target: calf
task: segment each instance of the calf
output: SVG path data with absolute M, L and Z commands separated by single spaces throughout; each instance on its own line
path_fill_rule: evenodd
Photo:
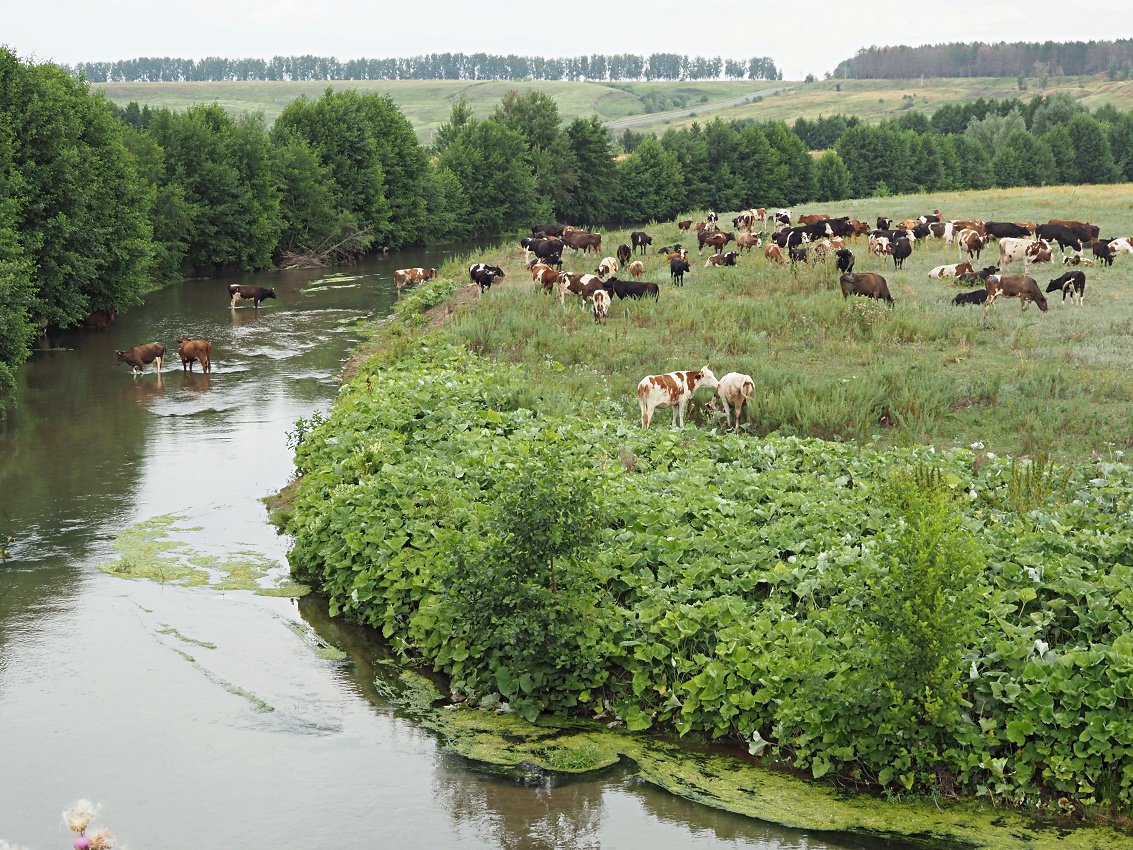
M 608 275 L 615 275 L 618 271 L 618 261 L 611 257 L 603 259 L 595 273 L 600 277 L 604 277 Z
M 592 308 L 594 319 L 596 324 L 603 324 L 607 316 L 610 304 L 610 295 L 604 288 L 593 291 L 592 300 Z
M 228 288 L 230 299 L 230 306 L 234 308 L 241 300 L 252 300 L 254 308 L 258 308 L 261 302 L 269 298 L 275 299 L 277 297 L 274 288 L 269 289 L 261 286 L 231 284 Z
M 797 262 L 807 262 L 807 251 L 806 247 L 801 246 L 796 248 L 790 248 L 788 252 L 790 262 L 793 264 Z
M 1000 297 L 1008 298 L 1019 297 L 1021 306 L 1021 312 L 1025 311 L 1029 302 L 1034 301 L 1042 312 L 1047 312 L 1048 308 L 1046 299 L 1034 278 L 1020 275 L 990 275 L 987 279 L 986 289 L 987 297 L 984 306 L 986 316 L 990 307 L 997 311 L 996 301 Z
M 970 229 L 966 229 L 957 236 L 957 242 L 961 253 L 967 252 L 969 259 L 975 258 L 977 261 L 985 245 L 984 241 L 975 230 Z
M 643 277 L 645 270 L 644 264 L 640 261 L 635 261 L 629 264 L 628 269 L 629 272 L 632 277 L 639 280 Z
M 977 280 L 981 280 L 986 284 L 987 278 L 991 275 L 997 274 L 999 270 L 998 266 L 993 265 L 982 269 L 979 271 L 967 271 L 962 273 L 958 276 L 960 280 L 967 282 L 973 282 Z
M 1092 248 L 1092 252 L 1097 259 L 1104 265 L 1111 266 L 1114 259 L 1115 253 L 1111 247 L 1111 240 L 1100 240 L 1093 241 Z
M 506 277 L 505 273 L 499 266 L 492 266 L 482 263 L 478 263 L 470 265 L 469 270 L 470 281 L 474 284 L 479 285 L 481 295 L 490 288 L 497 279 Z
M 673 424 L 683 429 L 687 404 L 700 387 L 716 388 L 719 383 L 707 365 L 700 370 L 679 371 L 660 375 L 650 375 L 643 378 L 637 387 L 643 429 L 647 429 L 656 408 L 669 406 L 673 408 Z
M 735 428 L 738 432 L 740 421 L 740 415 L 743 405 L 752 398 L 754 391 L 754 382 L 750 375 L 733 372 L 727 374 L 720 379 L 717 389 L 718 396 L 722 404 L 726 418 L 726 425 L 730 427 L 731 423 L 731 414 L 729 406 L 735 410 Z
M 783 250 L 777 244 L 770 244 L 765 249 L 764 255 L 766 260 L 776 262 L 780 264 L 784 264 L 786 260 L 785 259 Z
M 959 293 L 954 297 L 951 303 L 956 306 L 971 305 L 982 305 L 985 301 L 987 297 L 987 291 L 985 287 L 967 292 Z
M 544 292 L 553 292 L 556 285 L 559 281 L 560 277 L 560 273 L 549 267 L 545 266 L 534 279 L 542 286 Z
M 618 246 L 616 252 L 616 256 L 619 262 L 623 264 L 628 263 L 630 260 L 632 255 L 630 246 L 623 244 Z
M 659 295 L 659 288 L 657 284 L 637 281 L 622 281 L 616 278 L 612 278 L 604 282 L 605 290 L 615 295 L 620 299 L 630 298 L 639 299 L 647 296 L 657 299 Z
M 393 276 L 398 297 L 405 286 L 410 283 L 420 283 L 435 278 L 438 271 L 434 268 L 427 269 L 423 268 L 396 269 Z
M 890 305 L 894 304 L 894 300 L 889 292 L 886 281 L 881 275 L 870 273 L 855 274 L 851 273 L 845 273 L 840 276 L 839 280 L 844 298 L 852 294 L 887 301 Z
M 644 232 L 635 231 L 630 233 L 634 254 L 639 247 L 643 256 L 646 252 L 647 248 L 652 242 L 652 238 Z
M 966 273 L 973 272 L 973 268 L 970 262 L 966 261 L 957 264 L 937 266 L 931 270 L 928 274 L 929 279 L 941 279 L 947 277 L 958 277 Z
M 117 364 L 125 363 L 131 366 L 132 374 L 144 373 L 144 366 L 150 363 L 155 363 L 156 373 L 161 374 L 166 348 L 162 343 L 156 342 L 137 345 L 125 351 L 116 350 Z
M 680 259 L 671 259 L 670 264 L 671 278 L 676 285 L 683 286 L 683 277 L 685 273 L 690 272 L 690 265 L 686 260 Z
M 1067 295 L 1070 296 L 1072 306 L 1076 303 L 1080 308 L 1083 304 L 1084 292 L 1086 281 L 1085 273 L 1081 271 L 1072 271 L 1064 274 L 1060 277 L 1050 281 L 1046 291 L 1048 293 L 1061 290 L 1063 294 L 1062 304 L 1064 305 Z
M 705 266 L 708 267 L 731 266 L 735 266 L 739 253 L 735 251 L 730 252 L 714 254 L 707 259 Z
M 912 252 L 912 243 L 906 238 L 898 238 L 892 243 L 891 250 L 891 255 L 894 261 L 895 269 L 902 269 L 904 260 L 908 258 Z
M 677 223 L 678 229 L 680 233 L 688 232 L 693 224 L 692 220 L 682 220 Z
M 193 371 L 192 366 L 194 362 L 200 362 L 204 373 L 211 373 L 211 343 L 203 338 L 194 340 L 187 337 L 182 337 L 177 340 L 179 344 L 179 355 L 184 371 L 187 365 L 189 372 Z

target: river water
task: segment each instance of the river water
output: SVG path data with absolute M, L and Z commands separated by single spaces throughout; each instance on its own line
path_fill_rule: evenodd
M 619 767 L 594 780 L 533 787 L 487 774 L 439 749 L 434 739 L 394 712 L 375 691 L 373 661 L 385 651 L 369 632 L 329 620 L 317 597 L 296 600 L 112 577 L 97 568 L 120 557 L 112 545 L 122 530 L 156 517 L 172 517 L 178 539 L 200 556 L 267 558 L 284 573 L 286 543 L 267 522 L 261 498 L 285 486 L 293 470 L 287 436 L 297 419 L 328 408 L 337 391 L 337 376 L 365 317 L 388 314 L 393 302 L 392 271 L 396 266 L 441 266 L 447 251 L 417 251 L 329 274 L 295 271 L 183 283 L 148 295 L 144 305 L 125 312 L 107 331 L 56 334 L 19 372 L 18 405 L 0 430 L 0 545 L 10 535 L 10 559 L 0 562 L 0 839 L 34 850 L 71 845 L 59 812 L 82 796 L 102 805 L 100 818 L 128 848 L 535 848 L 842 848 L 868 845 L 785 830 L 674 798 Z M 170 348 L 163 374 L 132 377 L 127 366 L 116 366 L 114 350 L 156 339 Z M 211 376 L 182 373 L 174 341 L 182 335 L 212 340 L 214 365 Z M 229 309 L 226 286 L 233 281 L 275 287 L 278 299 Z M 321 651 L 316 636 L 347 653 L 345 660 Z

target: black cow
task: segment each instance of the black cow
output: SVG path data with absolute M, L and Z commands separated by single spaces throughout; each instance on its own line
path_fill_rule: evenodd
M 807 262 L 807 251 L 806 247 L 801 246 L 799 247 L 789 249 L 789 259 L 792 264 L 796 262 Z
M 1079 253 L 1082 249 L 1082 242 L 1068 226 L 1048 223 L 1036 226 L 1036 236 L 1041 239 L 1057 242 L 1062 249 L 1064 253 L 1068 247 Z
M 268 298 L 277 298 L 274 288 L 271 289 L 255 285 L 244 285 L 232 284 L 227 288 L 230 295 L 230 306 L 234 307 L 242 300 L 252 300 L 255 308 L 259 307 L 260 303 Z
M 687 261 L 678 259 L 671 259 L 670 264 L 671 278 L 675 284 L 683 286 L 683 277 L 686 272 L 690 272 L 690 265 Z
M 471 282 L 480 286 L 481 294 L 490 288 L 496 279 L 506 277 L 505 273 L 500 267 L 487 265 L 483 263 L 479 263 L 469 266 L 469 273 Z
M 835 255 L 837 259 L 836 267 L 838 271 L 846 273 L 852 272 L 855 261 L 855 256 L 853 252 L 846 248 L 836 250 Z
M 854 226 L 851 224 L 848 216 L 844 216 L 836 219 L 831 219 L 826 222 L 828 228 L 831 236 L 835 237 L 848 238 L 853 236 L 855 232 Z
M 985 287 L 967 292 L 959 293 L 955 296 L 951 303 L 956 306 L 971 305 L 981 305 L 985 302 L 987 295 L 987 291 Z
M 885 216 L 879 216 L 876 221 L 877 227 L 876 229 L 880 231 L 889 230 L 892 226 L 892 219 Z
M 617 247 L 616 256 L 619 262 L 624 265 L 630 261 L 631 255 L 631 249 L 629 245 L 622 244 Z
M 532 235 L 542 235 L 550 237 L 561 237 L 564 229 L 564 225 L 554 224 L 542 224 L 531 227 Z
M 1061 290 L 1063 294 L 1063 304 L 1069 294 L 1072 305 L 1076 303 L 1081 307 L 1083 299 L 1086 282 L 1085 272 L 1078 270 L 1065 273 L 1060 277 L 1049 282 L 1045 292 L 1049 293 Z
M 646 247 L 652 243 L 652 238 L 644 232 L 635 231 L 630 234 L 634 254 L 640 247 L 643 256 L 646 252 Z
M 987 278 L 992 275 L 996 274 L 1000 271 L 998 266 L 993 265 L 984 268 L 979 271 L 963 272 L 958 279 L 965 282 L 973 282 L 977 280 L 982 280 L 986 282 Z
M 891 254 L 895 264 L 895 269 L 902 269 L 904 260 L 910 256 L 912 252 L 912 244 L 908 238 L 898 238 L 890 242 Z
M 985 223 L 985 240 L 989 237 L 993 237 L 997 239 L 1010 238 L 1029 238 L 1033 235 L 1028 228 L 1012 222 L 992 222 L 990 221 Z
M 1114 255 L 1109 246 L 1109 242 L 1114 240 L 1105 239 L 1107 240 L 1097 239 L 1092 246 L 1092 252 L 1102 265 L 1112 266 L 1114 259 Z
M 639 299 L 646 296 L 659 298 L 659 287 L 655 283 L 632 281 L 623 281 L 616 278 L 611 278 L 603 283 L 606 290 L 620 299 L 631 298 Z
M 811 239 L 808 226 L 797 226 L 784 229 L 772 234 L 771 239 L 781 248 L 791 248 L 800 245 L 804 241 L 804 235 L 807 239 Z

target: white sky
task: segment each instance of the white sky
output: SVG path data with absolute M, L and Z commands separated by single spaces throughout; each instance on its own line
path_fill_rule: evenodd
M 699 3 L 694 0 L 569 0 L 548 5 L 514 0 L 379 0 L 99 0 L 0 0 L 0 41 L 23 58 L 68 64 L 136 58 L 142 56 L 256 58 L 309 54 L 345 59 L 399 57 L 435 52 L 463 52 L 555 56 L 668 52 L 739 59 L 769 55 L 789 80 L 825 73 L 864 46 L 983 41 L 1102 40 L 1133 37 L 1132 0 L 1048 0 L 883 4 L 857 3 L 852 0 L 811 0 L 801 3 L 763 0 L 735 3 Z

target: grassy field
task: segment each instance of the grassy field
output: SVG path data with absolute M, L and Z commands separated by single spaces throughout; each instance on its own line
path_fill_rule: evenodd
M 1107 454 L 1133 446 L 1133 258 L 1121 255 L 1111 268 L 1090 267 L 1084 308 L 1064 306 L 1052 295 L 1047 313 L 1008 300 L 985 320 L 981 308 L 951 306 L 952 296 L 965 287 L 926 277 L 932 266 L 958 261 L 957 250 L 938 241 L 918 246 L 903 271 L 868 255 L 861 238 L 850 244 L 859 259 L 855 270 L 882 272 L 897 302 L 893 309 L 864 298 L 842 299 L 834 271 L 819 264 L 791 269 L 769 264 L 759 252 L 743 256 L 735 269 L 707 269 L 692 250 L 693 270 L 682 289 L 670 286 L 667 263 L 655 251 L 646 256 L 647 279 L 662 284 L 659 303 L 614 302 L 607 325 L 596 327 L 589 313 L 535 292 L 519 251 L 509 246 L 473 257 L 501 264 L 509 273 L 474 309 L 458 310 L 443 332 L 478 353 L 523 364 L 532 381 L 532 405 L 562 413 L 615 406 L 629 423 L 639 420 L 634 389 L 642 375 L 710 365 L 718 376 L 733 370 L 753 375 L 758 389 L 743 426 L 756 435 L 772 432 L 898 444 L 973 445 L 1003 454 L 1048 451 L 1074 459 Z M 1111 238 L 1133 233 L 1133 185 L 1098 187 L 1064 187 L 860 200 L 794 212 L 826 212 L 873 220 L 879 213 L 906 218 L 940 207 L 948 217 L 1045 221 L 1052 217 L 1090 220 Z M 645 225 L 656 246 L 680 241 L 674 224 Z M 565 268 L 593 272 L 600 258 L 567 252 Z M 1031 270 L 1043 288 L 1065 268 L 1046 265 Z M 722 423 L 722 416 L 702 406 L 695 413 L 696 427 Z M 629 233 L 617 231 L 605 234 L 603 255 L 612 255 Z M 466 281 L 465 263 L 452 262 L 442 273 Z M 652 427 L 667 427 L 670 415 L 663 410 Z M 989 265 L 999 256 L 995 245 L 983 258 Z
M 596 114 L 607 122 L 645 113 L 643 98 L 663 91 L 666 97 L 683 96 L 694 114 L 680 117 L 662 115 L 634 127 L 635 131 L 658 132 L 719 116 L 728 120 L 745 118 L 794 120 L 798 117 L 814 118 L 835 113 L 854 114 L 871 123 L 897 116 L 907 108 L 931 111 L 944 104 L 981 97 L 1029 97 L 1041 92 L 1034 80 L 1026 92 L 1019 92 L 1014 78 L 830 81 L 808 84 L 758 81 L 724 82 L 610 83 L 515 81 L 496 82 L 418 81 L 150 83 L 113 83 L 96 85 L 111 101 L 123 106 L 131 102 L 180 110 L 195 102 L 216 102 L 231 113 L 262 112 L 271 123 L 288 103 L 303 94 L 316 99 L 328 86 L 390 93 L 426 144 L 438 125 L 447 120 L 453 100 L 466 93 L 478 118 L 488 115 L 507 91 L 536 89 L 549 93 L 557 101 L 564 120 Z M 1133 108 L 1133 82 L 1112 82 L 1103 78 L 1055 78 L 1042 93 L 1069 91 L 1091 108 L 1109 102 L 1121 110 Z M 780 85 L 784 90 L 756 102 L 718 108 L 713 105 Z

